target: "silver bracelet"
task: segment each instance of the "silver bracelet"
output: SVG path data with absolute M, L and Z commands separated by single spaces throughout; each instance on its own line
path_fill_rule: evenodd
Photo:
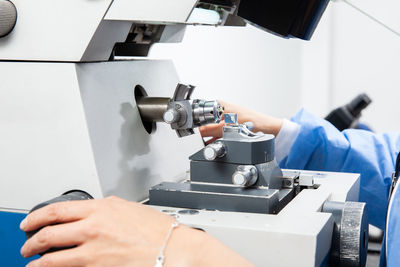
M 164 263 L 165 259 L 164 253 L 171 235 L 174 229 L 178 227 L 179 225 L 179 223 L 175 221 L 171 226 L 166 238 L 162 247 L 156 259 L 156 262 L 155 267 L 162 267 Z

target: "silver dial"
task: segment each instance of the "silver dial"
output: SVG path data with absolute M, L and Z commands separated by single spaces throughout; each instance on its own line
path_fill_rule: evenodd
M 15 5 L 10 1 L 0 0 L 0 37 L 3 37 L 7 35 L 14 29 L 17 19 L 17 11 Z
M 226 152 L 226 150 L 224 144 L 220 142 L 216 142 L 209 145 L 203 150 L 203 154 L 206 160 L 207 160 L 211 161 L 221 157 L 225 156 Z
M 235 185 L 244 186 L 246 187 L 254 185 L 257 181 L 258 177 L 258 172 L 256 167 L 251 165 L 241 165 L 237 167 L 236 171 L 232 176 L 232 183 Z

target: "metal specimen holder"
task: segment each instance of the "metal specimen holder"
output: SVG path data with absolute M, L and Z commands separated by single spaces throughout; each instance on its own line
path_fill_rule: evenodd
M 251 131 L 253 127 L 252 123 L 238 124 L 237 114 L 224 114 L 225 124 L 222 138 L 202 149 L 190 157 L 190 180 L 182 183 L 164 182 L 157 185 L 150 189 L 150 204 L 153 205 L 212 210 L 244 212 L 270 214 L 279 212 L 295 195 L 296 187 L 293 179 L 284 179 L 282 172 L 275 159 L 274 148 L 275 136 L 261 133 L 255 133 Z

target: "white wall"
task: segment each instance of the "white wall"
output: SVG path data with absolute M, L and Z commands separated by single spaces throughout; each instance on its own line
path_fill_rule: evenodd
M 374 102 L 366 111 L 363 118 L 366 122 L 370 123 L 376 131 L 385 131 L 400 130 L 400 110 L 398 106 L 400 98 L 400 37 L 394 34 L 349 6 L 343 3 L 334 3 L 333 8 L 332 49 L 332 76 L 331 80 L 332 100 L 332 105 L 338 105 L 348 100 L 359 92 L 364 91 L 368 93 Z M 397 22 L 400 26 L 400 1 L 382 0 L 391 7 L 385 6 L 385 13 L 378 14 L 397 18 Z M 385 4 L 378 0 L 369 0 L 364 3 L 363 7 L 367 10 L 381 10 L 380 5 Z
M 245 27 L 215 27 L 189 26 L 184 39 L 181 44 L 159 44 L 153 47 L 150 57 L 157 58 L 172 58 L 177 68 L 180 77 L 183 82 L 190 83 L 197 86 L 197 90 L 194 96 L 212 99 L 221 99 L 253 108 L 259 111 L 283 117 L 290 117 L 300 108 L 301 60 L 301 42 L 296 40 L 288 40 L 266 33 L 251 26 Z
M 362 121 L 368 123 L 375 130 L 379 132 L 400 130 L 400 109 L 396 108 L 400 99 L 400 37 L 359 12 L 352 7 L 340 1 L 331 3 L 312 41 L 303 45 L 302 104 L 316 114 L 323 116 L 332 109 L 346 103 L 361 92 L 365 92 L 372 98 L 373 102 L 363 114 Z M 359 5 L 362 9 L 386 22 L 395 29 L 400 29 L 400 16 L 396 15 L 400 12 L 400 2 L 392 0 L 370 0 L 366 1 L 350 0 L 355 4 Z
M 301 85 L 300 83 L 301 96 L 300 100 L 301 105 L 314 114 L 324 117 L 329 113 L 332 108 L 331 98 L 332 68 L 331 60 L 332 40 L 331 30 L 333 25 L 332 9 L 329 5 L 324 15 L 321 19 L 320 23 L 310 41 L 302 41 L 301 53 L 302 57 L 301 62 Z

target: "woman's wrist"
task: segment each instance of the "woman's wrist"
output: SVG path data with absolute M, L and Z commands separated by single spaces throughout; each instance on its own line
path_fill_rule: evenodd
M 202 231 L 191 228 L 183 225 L 179 225 L 174 231 L 171 236 L 170 240 L 167 246 L 165 253 L 165 266 L 181 267 L 186 266 L 200 266 L 201 258 L 199 258 L 199 253 L 202 249 L 203 243 L 205 243 L 207 235 Z
M 266 134 L 272 134 L 275 136 L 277 136 L 281 129 L 283 124 L 283 120 L 281 119 L 266 115 L 260 113 L 256 113 L 253 120 L 254 126 L 255 124 L 254 132 L 262 132 Z

